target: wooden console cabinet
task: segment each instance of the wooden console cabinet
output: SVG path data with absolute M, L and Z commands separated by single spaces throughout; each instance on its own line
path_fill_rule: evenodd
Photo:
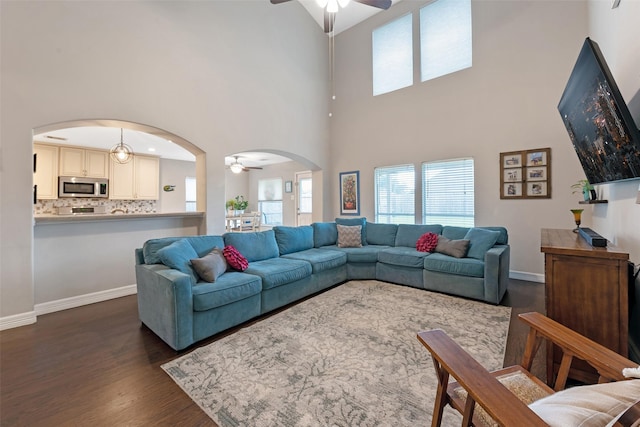
M 541 229 L 541 250 L 545 255 L 545 299 L 547 316 L 628 358 L 628 324 L 629 320 L 628 305 L 628 264 L 629 254 L 609 243 L 607 248 L 592 247 L 578 234 L 571 230 Z M 592 383 L 598 381 L 594 369 L 578 360 L 573 360 L 570 377 L 583 382 Z M 547 348 L 547 381 L 554 377 L 560 362 L 559 349 Z

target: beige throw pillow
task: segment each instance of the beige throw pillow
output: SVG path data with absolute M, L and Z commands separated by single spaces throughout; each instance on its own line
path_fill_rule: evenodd
M 361 225 L 353 226 L 345 226 L 337 224 L 336 226 L 338 233 L 337 246 L 342 248 L 353 247 L 362 247 L 361 233 L 362 227 Z
M 452 240 L 440 235 L 438 238 L 438 242 L 434 252 L 436 252 L 451 256 L 458 258 L 462 258 L 466 256 L 469 247 L 470 241 L 465 239 L 461 240 Z
M 227 262 L 223 254 L 222 249 L 214 248 L 210 253 L 201 258 L 191 260 L 191 265 L 201 279 L 207 282 L 213 282 L 227 270 Z

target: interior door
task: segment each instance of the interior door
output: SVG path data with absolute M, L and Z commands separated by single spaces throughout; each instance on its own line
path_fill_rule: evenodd
M 309 225 L 312 223 L 312 175 L 310 171 L 305 172 L 297 172 L 295 175 L 295 183 L 296 215 L 296 226 Z

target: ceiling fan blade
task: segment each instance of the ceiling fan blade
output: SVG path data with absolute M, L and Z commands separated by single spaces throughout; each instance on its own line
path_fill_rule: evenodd
M 324 32 L 327 33 L 331 33 L 333 30 L 335 19 L 335 13 L 329 12 L 325 9 L 324 12 Z
M 271 4 L 278 4 L 291 1 L 292 0 L 270 0 Z
M 353 0 L 356 2 L 370 6 L 386 10 L 387 9 L 392 5 L 392 0 Z M 272 0 L 272 2 L 274 1 L 276 0 Z
M 247 171 L 251 169 L 252 170 L 260 170 L 264 169 L 261 167 L 257 167 L 243 166 L 246 172 Z

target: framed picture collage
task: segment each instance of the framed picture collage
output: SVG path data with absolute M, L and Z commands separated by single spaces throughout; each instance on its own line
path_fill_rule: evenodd
M 526 199 L 551 198 L 551 148 L 535 149 L 500 153 L 500 199 Z

